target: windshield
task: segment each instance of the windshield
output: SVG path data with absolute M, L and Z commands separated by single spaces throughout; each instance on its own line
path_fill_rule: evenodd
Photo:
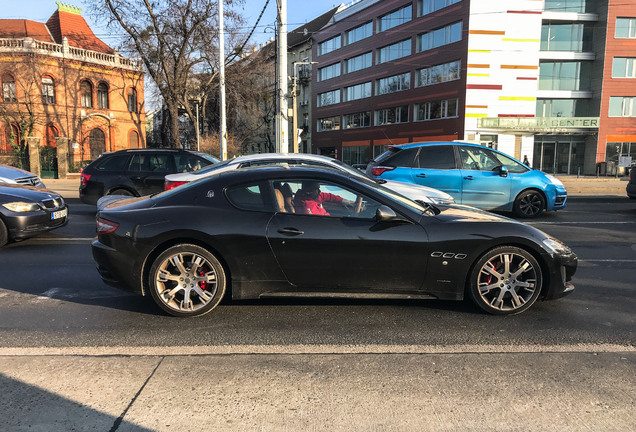
M 400 194 L 377 183 L 373 180 L 363 175 L 357 175 L 356 180 L 373 188 L 382 194 L 411 208 L 417 212 L 431 214 L 436 213 L 430 209 L 433 207 L 426 203 L 414 201 Z M 350 169 L 357 171 L 353 168 Z
M 216 163 L 190 173 L 190 174 L 197 175 L 201 175 L 215 170 L 226 166 L 233 160 L 231 159 L 225 161 Z

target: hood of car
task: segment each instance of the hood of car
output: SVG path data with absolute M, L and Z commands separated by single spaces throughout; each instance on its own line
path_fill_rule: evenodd
M 0 184 L 0 200 L 7 202 L 17 200 L 27 200 L 33 202 L 37 202 L 48 199 L 56 199 L 60 197 L 59 194 L 43 189 L 30 186 L 7 184 Z
M 469 206 L 461 205 L 451 205 L 449 206 L 439 206 L 440 213 L 435 217 L 441 220 L 446 221 L 463 222 L 461 221 L 472 222 L 501 222 L 522 225 L 526 226 L 524 224 L 513 219 L 492 213 Z
M 34 174 L 24 170 L 14 167 L 2 164 L 0 164 L 0 179 L 14 180 L 20 178 L 29 176 L 34 176 Z

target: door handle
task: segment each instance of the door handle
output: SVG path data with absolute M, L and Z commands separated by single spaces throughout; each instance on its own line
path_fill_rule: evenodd
M 291 236 L 301 235 L 305 233 L 304 232 L 294 228 L 283 228 L 278 230 L 279 233 L 284 235 Z
M 424 173 L 419 173 L 421 174 L 417 174 L 416 177 L 423 178 L 427 177 L 428 176 Z
M 474 180 L 474 177 L 472 176 L 465 176 L 464 179 L 467 180 Z

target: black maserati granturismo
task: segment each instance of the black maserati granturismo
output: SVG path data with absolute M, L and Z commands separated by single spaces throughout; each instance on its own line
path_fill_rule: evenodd
M 280 166 L 251 168 L 227 172 L 148 197 L 118 199 L 100 208 L 97 214 L 97 235 L 92 244 L 93 256 L 103 280 L 111 285 L 152 297 L 159 306 L 170 314 L 183 317 L 201 315 L 210 311 L 227 295 L 234 299 L 288 296 L 461 300 L 468 296 L 482 309 L 493 314 L 513 314 L 525 311 L 539 299 L 559 298 L 574 289 L 571 280 L 577 266 L 577 257 L 565 244 L 535 228 L 504 217 L 463 206 L 436 206 L 414 202 L 370 180 L 322 168 Z

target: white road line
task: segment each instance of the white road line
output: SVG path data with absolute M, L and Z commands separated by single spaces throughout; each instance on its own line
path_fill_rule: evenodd
M 95 238 L 94 237 L 88 238 L 61 238 L 39 237 L 35 237 L 31 239 L 29 239 L 33 241 L 48 242 L 63 241 L 61 242 L 74 241 L 91 241 Z
M 626 260 L 616 259 L 580 259 L 579 262 L 613 262 L 632 263 L 636 263 L 636 260 L 630 260 L 624 259 Z
M 125 346 L 109 347 L 105 346 L 85 347 L 10 347 L 0 348 L 0 356 L 102 356 L 106 355 L 119 356 L 176 356 L 199 355 L 316 355 L 343 354 L 463 354 L 486 353 L 584 353 L 615 352 L 636 353 L 636 347 L 631 345 L 605 344 L 530 345 L 448 345 L 444 346 L 432 345 L 385 345 L 376 344 L 372 345 L 228 345 L 206 346 Z
M 591 221 L 587 222 L 583 221 L 579 221 L 549 222 L 544 222 L 538 221 L 536 222 L 525 222 L 526 224 L 531 225 L 539 224 L 560 225 L 586 224 L 636 224 L 636 221 Z

